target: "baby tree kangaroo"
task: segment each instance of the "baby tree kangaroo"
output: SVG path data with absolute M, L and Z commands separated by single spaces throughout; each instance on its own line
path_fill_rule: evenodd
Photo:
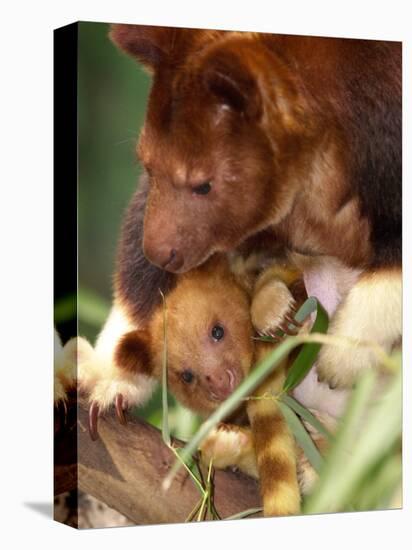
M 181 403 L 205 417 L 230 395 L 252 368 L 274 345 L 254 341 L 250 312 L 251 304 L 249 294 L 233 275 L 225 255 L 217 255 L 200 267 L 179 276 L 175 287 L 166 295 L 168 367 L 168 387 Z M 278 369 L 254 394 L 255 399 L 248 401 L 247 408 L 252 436 L 247 428 L 221 428 L 204 444 L 203 451 L 208 456 L 213 455 L 215 465 L 220 468 L 234 463 L 251 475 L 259 475 L 265 515 L 298 514 L 300 507 L 300 497 L 297 473 L 297 455 L 293 438 L 273 396 L 281 391 L 285 375 L 283 367 Z M 120 339 L 115 352 L 116 364 L 126 373 L 140 374 L 158 380 L 162 379 L 164 324 L 163 306 L 159 304 L 143 328 L 130 331 Z M 273 267 L 262 273 L 254 287 L 257 299 L 254 310 L 255 323 L 262 321 L 259 331 L 268 323 L 268 309 L 273 311 L 273 320 L 285 327 L 285 317 L 290 318 L 294 301 L 280 275 L 290 283 L 297 277 L 296 273 Z

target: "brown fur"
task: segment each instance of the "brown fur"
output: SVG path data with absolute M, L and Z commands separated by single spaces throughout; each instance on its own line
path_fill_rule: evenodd
M 122 25 L 113 27 L 112 38 L 119 47 L 136 58 L 153 72 L 153 81 L 145 124 L 139 140 L 138 154 L 150 180 L 143 225 L 143 252 L 150 262 L 172 273 L 186 272 L 201 264 L 215 253 L 241 251 L 248 247 L 279 249 L 313 258 L 333 258 L 354 271 L 375 272 L 401 264 L 401 44 L 392 42 L 146 27 Z M 338 361 L 322 353 L 319 360 L 320 370 L 331 384 L 351 386 L 355 378 Z M 364 316 L 353 329 L 361 341 L 374 337 L 372 310 L 370 317 Z M 118 297 L 130 308 L 133 287 L 120 282 Z M 358 349 L 354 349 L 346 363 L 357 364 Z M 387 324 L 399 325 L 399 307 Z M 339 337 L 342 328 L 335 323 L 332 332 Z M 377 343 L 382 345 L 388 338 L 383 335 Z M 353 311 L 342 304 L 338 310 Z
M 230 395 L 250 370 L 253 364 L 274 348 L 269 343 L 255 343 L 252 339 L 252 330 L 249 294 L 233 275 L 228 260 L 223 254 L 212 258 L 201 267 L 179 277 L 175 288 L 168 293 L 165 299 L 165 309 L 159 306 L 154 312 L 144 329 L 132 331 L 123 336 L 118 344 L 115 355 L 117 365 L 128 373 L 138 372 L 162 380 L 164 346 L 167 345 L 167 359 L 168 389 L 187 407 L 203 415 L 208 415 L 226 398 Z M 265 514 L 270 515 L 281 515 L 298 513 L 300 503 L 294 442 L 275 399 L 261 401 L 261 397 L 271 392 L 279 393 L 284 380 L 284 371 L 281 366 L 253 395 L 258 398 L 250 400 L 246 406 L 252 430 Z M 290 284 L 298 278 L 298 273 L 286 269 L 281 265 L 276 269 L 275 265 L 263 271 L 256 281 L 254 294 L 259 295 L 266 291 L 271 280 L 281 275 Z M 236 463 L 249 467 L 253 461 L 245 450 L 235 447 Z M 211 336 L 211 327 L 218 325 L 224 328 L 224 338 L 215 342 Z M 263 299 L 264 309 L 260 314 L 264 320 L 271 307 L 272 294 L 267 294 L 267 300 Z M 276 308 L 283 306 L 275 301 L 272 305 L 274 318 L 278 315 Z M 221 453 L 229 452 L 230 446 L 225 445 Z M 291 299 L 286 297 L 286 313 Z M 166 345 L 163 337 L 166 323 Z
M 243 288 L 239 286 L 231 272 L 226 257 L 211 258 L 205 265 L 179 277 L 179 283 L 166 296 L 168 364 L 168 387 L 185 406 L 202 414 L 208 414 L 239 384 L 250 367 L 253 357 L 252 327 L 249 316 L 250 301 Z M 115 355 L 118 366 L 128 371 L 142 372 L 160 380 L 162 375 L 164 329 L 163 316 L 163 307 L 159 305 L 148 320 L 144 329 L 130 332 L 122 338 L 117 347 Z M 212 327 L 218 324 L 224 327 L 225 335 L 222 341 L 214 341 L 211 335 Z M 190 371 L 194 377 L 193 382 L 185 383 L 182 379 L 183 371 Z
M 292 249 L 333 256 L 352 266 L 369 266 L 400 262 L 400 166 L 401 49 L 399 43 L 215 31 L 158 28 L 118 25 L 112 30 L 112 39 L 123 49 L 136 57 L 155 73 L 145 126 L 139 142 L 139 155 L 151 178 L 150 191 L 145 218 L 144 246 L 146 255 L 154 263 L 176 272 L 186 271 L 201 263 L 215 251 L 228 251 L 263 229 L 272 228 L 273 237 Z M 212 190 L 206 197 L 193 194 L 193 188 L 205 181 L 212 181 Z M 172 250 L 176 251 L 173 261 L 166 265 Z M 157 52 L 156 60 L 150 52 L 151 48 Z
M 114 360 L 117 365 L 121 365 L 121 368 L 132 373 L 136 371 L 136 363 L 139 363 L 139 371 L 145 375 L 150 375 L 152 371 L 152 362 L 150 342 L 150 332 L 145 330 L 135 330 L 127 333 L 122 337 L 115 351 Z

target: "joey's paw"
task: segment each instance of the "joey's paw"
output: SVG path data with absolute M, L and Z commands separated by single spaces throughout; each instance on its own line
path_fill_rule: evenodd
M 76 389 L 77 383 L 77 368 L 79 363 L 88 359 L 93 352 L 92 346 L 83 338 L 79 337 L 70 339 L 63 347 L 60 340 L 60 338 L 55 330 L 55 335 L 54 372 L 54 401 L 56 406 L 67 401 L 67 395 L 69 391 Z
M 279 329 L 288 334 L 296 334 L 298 329 L 301 325 L 293 319 L 296 312 L 295 305 L 295 301 L 287 286 L 282 281 L 274 279 L 266 284 L 254 295 L 251 308 L 251 317 L 253 326 L 258 333 L 263 336 L 271 336 L 276 338 L 276 333 Z
M 242 456 L 249 447 L 252 447 L 252 438 L 250 430 L 231 424 L 220 423 L 213 429 L 202 443 L 199 449 L 201 452 L 201 462 L 207 467 L 212 459 L 213 466 L 218 469 L 224 469 L 230 466 L 238 466 Z

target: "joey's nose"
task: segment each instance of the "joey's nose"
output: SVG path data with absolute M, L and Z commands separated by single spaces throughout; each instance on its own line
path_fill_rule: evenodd
M 239 381 L 239 377 L 234 369 L 223 369 L 217 373 L 205 376 L 208 387 L 212 399 L 217 401 L 221 401 L 227 398 L 234 390 L 237 386 Z
M 150 262 L 165 270 L 173 272 L 178 271 L 182 267 L 183 263 L 183 257 L 177 250 L 166 245 L 158 246 L 155 248 L 145 246 L 144 251 L 145 255 Z

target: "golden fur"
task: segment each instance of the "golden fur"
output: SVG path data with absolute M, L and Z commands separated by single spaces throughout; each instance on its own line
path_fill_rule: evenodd
M 229 395 L 249 372 L 255 362 L 273 349 L 273 344 L 254 343 L 250 313 L 251 301 L 248 293 L 234 276 L 225 256 L 216 256 L 202 266 L 180 276 L 176 285 L 166 296 L 166 310 L 159 306 L 143 329 L 128 332 L 121 338 L 115 354 L 116 362 L 128 377 L 133 372 L 160 380 L 162 375 L 165 310 L 166 314 L 168 361 L 168 388 L 187 408 L 207 416 Z M 264 514 L 268 516 L 298 514 L 300 507 L 300 496 L 298 483 L 295 444 L 274 396 L 280 392 L 285 376 L 284 367 L 279 367 L 256 392 L 246 406 L 252 432 L 257 473 L 261 481 Z M 286 287 L 298 278 L 298 272 L 272 265 L 256 279 L 256 293 L 252 298 L 252 309 L 255 296 L 259 297 L 258 306 L 254 308 L 257 327 L 263 333 L 271 310 L 274 321 L 269 326 L 273 331 L 286 320 L 278 314 L 278 308 L 285 313 L 290 313 L 290 306 L 295 301 Z M 215 465 L 227 464 L 228 459 L 249 473 L 255 468 L 250 457 L 250 442 L 246 441 L 243 449 L 241 431 L 234 434 L 229 429 L 226 440 L 216 448 Z M 223 341 L 212 341 L 211 328 L 217 324 L 225 328 Z M 279 297 L 272 291 L 277 288 Z M 190 372 L 190 379 L 184 378 Z

